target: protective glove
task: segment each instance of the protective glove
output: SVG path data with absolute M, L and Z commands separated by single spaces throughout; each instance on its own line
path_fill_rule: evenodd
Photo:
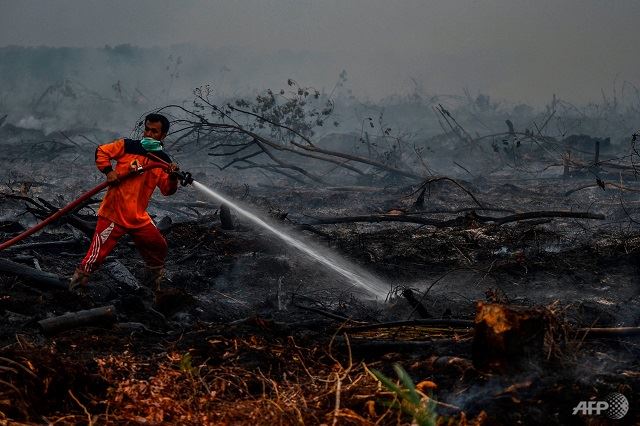
M 170 177 L 176 179 L 179 177 L 177 173 L 180 170 L 178 165 L 175 163 L 170 163 L 168 167 L 167 173 L 168 173 Z

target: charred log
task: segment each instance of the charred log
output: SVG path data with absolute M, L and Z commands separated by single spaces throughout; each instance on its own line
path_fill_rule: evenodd
M 0 259 L 0 271 L 6 273 L 16 275 L 25 278 L 26 284 L 36 283 L 61 289 L 67 289 L 67 281 L 55 274 L 38 270 L 38 269 L 29 267 L 6 259 Z
M 115 320 L 115 307 L 112 305 L 65 314 L 60 316 L 39 321 L 38 324 L 44 333 L 51 334 L 70 329 L 89 326 L 104 326 L 111 325 Z

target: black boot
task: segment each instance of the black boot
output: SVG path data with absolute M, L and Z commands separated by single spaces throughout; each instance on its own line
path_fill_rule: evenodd
M 161 284 L 164 279 L 165 271 L 164 266 L 157 266 L 151 267 L 147 266 L 145 280 L 144 284 L 153 291 L 154 297 L 154 302 L 156 300 L 160 290 Z

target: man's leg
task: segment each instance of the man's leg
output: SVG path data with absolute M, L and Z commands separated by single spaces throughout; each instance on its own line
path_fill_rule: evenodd
M 151 223 L 143 227 L 134 229 L 129 231 L 135 243 L 136 247 L 145 261 L 147 269 L 147 276 L 145 280 L 145 284 L 151 287 L 154 292 L 159 290 L 162 279 L 164 275 L 164 267 L 168 249 L 166 241 L 154 224 Z
M 99 217 L 91 244 L 86 255 L 76 270 L 69 284 L 69 290 L 73 290 L 78 287 L 87 285 L 90 275 L 98 266 L 102 264 L 107 255 L 112 251 L 116 244 L 118 239 L 125 233 L 125 229 L 111 221 L 101 217 Z

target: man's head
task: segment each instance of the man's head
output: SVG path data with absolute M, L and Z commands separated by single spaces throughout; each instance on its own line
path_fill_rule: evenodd
M 153 113 L 146 116 L 144 123 L 144 130 L 143 137 L 152 138 L 156 140 L 161 141 L 165 138 L 168 132 L 170 125 L 169 121 L 164 115 L 158 114 Z

